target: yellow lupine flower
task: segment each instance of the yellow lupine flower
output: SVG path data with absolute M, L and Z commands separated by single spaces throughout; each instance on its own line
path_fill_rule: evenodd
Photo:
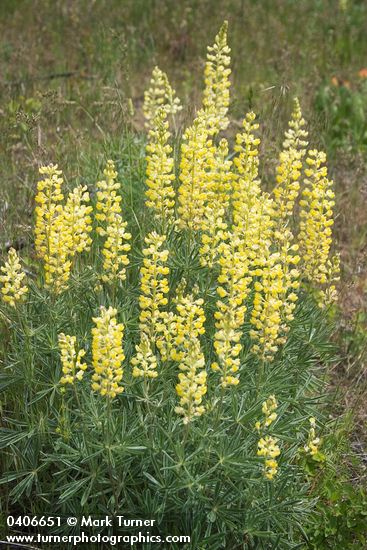
M 197 338 L 205 333 L 204 322 L 205 324 L 205 316 L 203 307 L 204 301 L 202 298 L 197 298 L 192 294 L 185 295 L 178 289 L 176 301 L 175 299 L 177 313 L 175 314 L 170 327 L 172 339 L 170 353 L 170 358 L 175 361 L 180 362 L 186 353 L 187 344 L 187 340 L 191 338 Z
M 278 405 L 276 399 L 274 395 L 270 395 L 268 399 L 262 403 L 262 412 L 265 418 L 264 423 L 264 427 L 266 428 L 268 427 L 276 420 L 277 416 L 276 410 Z
M 61 176 L 62 172 L 57 169 L 57 165 L 51 165 L 40 168 L 40 172 L 46 178 L 38 182 L 36 200 L 38 205 L 35 210 L 36 215 L 35 228 L 35 246 L 37 255 L 43 260 L 45 276 L 45 286 L 56 295 L 67 288 L 72 265 L 72 259 L 75 254 L 90 246 L 89 234 L 91 221 L 89 216 L 91 209 L 82 202 L 89 202 L 89 195 L 84 188 L 78 187 L 70 194 L 65 206 L 61 205 L 64 198 L 62 191 L 63 180 Z
M 76 337 L 60 333 L 58 336 L 58 341 L 61 358 L 62 370 L 63 375 L 60 379 L 60 384 L 64 385 L 67 384 L 74 384 L 75 380 L 80 380 L 84 377 L 84 372 L 87 368 L 86 364 L 82 362 L 82 359 L 85 355 L 85 350 L 81 349 L 76 353 Z
M 237 154 L 233 161 L 236 168 L 236 176 L 233 183 L 233 220 L 239 239 L 242 261 L 246 264 L 246 269 L 250 275 L 259 275 L 266 262 L 271 244 L 272 234 L 274 224 L 273 217 L 273 202 L 266 193 L 261 192 L 258 176 L 259 158 L 258 160 L 260 139 L 256 137 L 255 133 L 258 129 L 259 125 L 254 122 L 256 117 L 253 112 L 249 112 L 243 122 L 243 131 L 237 134 L 234 149 Z
M 121 204 L 122 198 L 120 192 L 121 184 L 117 182 L 117 173 L 114 162 L 108 159 L 106 167 L 103 173 L 106 179 L 97 183 L 97 202 L 96 207 L 97 211 L 95 218 L 99 223 L 96 230 L 99 235 L 105 238 L 102 249 L 103 265 L 103 271 L 101 278 L 104 283 L 114 284 L 118 280 L 126 280 L 126 266 L 130 263 L 126 253 L 132 248 L 128 241 L 131 239 L 131 234 L 126 231 L 127 222 L 123 221 Z
M 300 217 L 301 217 L 299 239 L 303 265 L 303 274 L 307 280 L 323 287 L 328 286 L 326 290 L 330 298 L 335 296 L 335 286 L 329 284 L 334 280 L 339 280 L 339 258 L 329 259 L 332 242 L 333 210 L 335 203 L 334 199 L 335 195 L 332 189 L 333 182 L 327 178 L 326 157 L 325 153 L 313 150 L 308 153 L 306 161 L 308 167 L 305 171 L 305 187 L 302 194 Z M 324 303 L 323 296 L 327 302 L 327 294 L 321 294 L 320 305 Z M 321 287 L 321 293 L 326 291 Z
M 138 377 L 153 377 L 151 371 L 156 369 L 157 365 L 156 350 L 161 345 L 160 340 L 164 341 L 164 337 L 159 337 L 165 330 L 164 319 L 165 321 L 165 314 L 164 309 L 168 302 L 167 295 L 169 291 L 168 280 L 166 276 L 169 274 L 169 269 L 166 264 L 168 259 L 169 251 L 162 248 L 167 236 L 152 232 L 144 239 L 147 247 L 143 249 L 143 265 L 140 270 L 141 282 L 140 280 L 141 293 L 139 300 L 140 309 L 139 324 L 141 339 L 140 345 L 136 346 L 137 356 L 130 361 L 134 365 L 133 376 Z
M 221 299 L 217 301 L 217 309 L 214 315 L 216 321 L 215 325 L 216 329 L 214 347 L 219 361 L 212 364 L 212 369 L 221 373 L 220 379 L 222 387 L 238 384 L 240 361 L 239 356 L 242 346 L 240 342 L 246 309 L 245 301 L 250 291 L 249 286 L 251 279 L 248 275 L 247 265 L 242 256 L 242 240 L 234 227 L 234 232 L 229 234 L 228 242 L 223 242 L 221 246 L 219 262 L 221 269 L 218 279 L 219 284 L 217 292 Z
M 312 456 L 316 455 L 318 453 L 321 443 L 321 439 L 318 437 L 316 437 L 316 420 L 313 416 L 309 420 L 310 424 L 310 428 L 308 434 L 308 439 L 307 444 L 304 445 L 304 449 L 306 453 Z
M 203 398 L 207 391 L 207 373 L 205 369 L 205 359 L 201 348 L 199 338 L 192 336 L 187 338 L 183 346 L 183 352 L 179 368 L 181 371 L 178 376 L 179 382 L 176 386 L 176 392 L 180 399 L 179 406 L 175 406 L 175 412 L 183 416 L 183 420 L 184 424 L 191 422 L 194 418 L 202 415 L 205 411 L 205 407 L 202 403 Z
M 293 320 L 293 313 L 297 296 L 294 291 L 299 287 L 299 272 L 294 266 L 299 262 L 299 257 L 293 253 L 299 247 L 295 245 L 289 246 L 286 242 L 282 247 L 280 252 L 271 253 L 262 269 L 257 269 L 257 274 L 261 275 L 261 282 L 255 283 L 255 291 L 253 307 L 250 321 L 253 326 L 249 336 L 257 342 L 252 346 L 252 351 L 264 360 L 272 361 L 280 345 L 284 344 L 286 340 L 286 334 L 289 329 L 288 323 Z
M 92 330 L 92 357 L 94 372 L 92 379 L 92 389 L 97 392 L 112 399 L 123 392 L 124 388 L 121 384 L 123 373 L 123 369 L 122 364 L 125 358 L 122 343 L 124 328 L 123 323 L 117 323 L 117 310 L 111 307 L 107 309 L 103 305 L 100 309 L 100 316 L 93 319 L 95 326 Z
M 182 415 L 184 424 L 188 423 L 205 412 L 205 407 L 201 402 L 207 390 L 207 374 L 205 368 L 205 359 L 201 347 L 199 337 L 205 333 L 205 317 L 203 307 L 204 299 L 196 298 L 194 294 L 183 295 L 183 290 L 180 285 L 177 291 L 176 306 L 177 312 L 171 325 L 171 334 L 172 340 L 170 354 L 171 359 L 178 362 L 180 371 L 178 376 L 179 382 L 176 386 L 176 391 L 181 403 L 175 409 L 176 413 Z
M 103 272 L 101 277 L 103 282 L 108 283 L 113 283 L 119 280 L 124 281 L 126 278 L 126 267 L 129 263 L 129 259 L 126 253 L 132 248 L 128 241 L 131 239 L 131 234 L 126 231 L 127 222 L 123 222 L 121 215 L 115 213 L 113 220 L 109 222 L 105 232 L 107 236 L 104 243 L 102 251 L 103 259 Z
M 106 236 L 106 229 L 107 225 L 114 222 L 115 214 L 121 214 L 121 205 L 120 205 L 122 198 L 119 194 L 121 185 L 116 181 L 117 177 L 117 173 L 115 169 L 115 165 L 112 160 L 108 160 L 103 173 L 106 179 L 97 182 L 97 192 L 96 194 L 97 198 L 95 219 L 98 221 L 97 233 L 102 236 Z
M 92 219 L 90 215 L 93 209 L 92 207 L 87 205 L 90 201 L 89 193 L 87 191 L 87 187 L 79 185 L 68 195 L 66 203 L 62 213 L 64 219 L 65 229 L 71 234 L 71 244 L 70 255 L 73 256 L 77 253 L 90 250 L 92 240 L 89 233 L 92 231 Z
M 208 178 L 207 174 L 212 166 L 215 149 L 212 142 L 209 138 L 208 130 L 205 123 L 205 117 L 203 111 L 200 111 L 193 123 L 184 133 L 181 146 L 180 177 L 181 184 L 178 190 L 178 205 L 179 227 L 196 231 L 202 228 L 204 222 L 205 206 L 208 196 L 207 182 Z
M 48 236 L 48 249 L 44 259 L 45 280 L 46 288 L 49 288 L 53 293 L 58 294 L 67 288 L 70 277 L 72 264 L 71 258 L 72 244 L 72 239 L 69 226 L 65 222 L 62 210 L 53 220 Z
M 172 154 L 172 148 L 169 144 L 170 134 L 168 130 L 167 113 L 162 107 L 158 110 L 153 122 L 152 127 L 149 132 L 149 142 L 146 148 L 147 153 L 146 158 L 147 163 L 146 176 L 147 174 L 146 184 L 148 188 L 145 193 L 147 198 L 146 205 L 153 210 L 155 217 L 161 222 L 163 229 L 167 223 L 173 221 L 175 200 L 175 194 L 172 183 L 175 178 L 173 171 L 174 169 L 174 162 Z
M 299 180 L 301 175 L 302 164 L 302 160 L 305 155 L 308 142 L 306 140 L 308 134 L 304 127 L 306 123 L 302 115 L 298 99 L 295 97 L 295 103 L 288 129 L 285 134 L 285 139 L 283 143 L 283 149 L 280 154 L 279 163 L 277 170 L 277 183 L 274 189 L 274 194 L 276 205 L 274 213 L 277 220 L 280 233 L 278 238 L 282 238 L 282 228 L 287 221 L 293 214 L 294 204 L 299 192 L 300 186 Z
M 275 438 L 270 436 L 266 436 L 258 441 L 258 446 L 257 455 L 265 458 L 264 465 L 264 475 L 267 479 L 272 480 L 278 472 L 278 464 L 275 459 L 280 455 L 280 449 L 277 444 L 278 440 Z
M 202 245 L 200 249 L 200 261 L 201 265 L 211 267 L 218 261 L 219 247 L 220 243 L 227 239 L 227 228 L 226 217 L 228 214 L 234 176 L 231 170 L 232 161 L 228 160 L 228 140 L 222 139 L 219 143 L 218 147 L 213 151 L 213 157 L 210 163 L 208 161 L 207 168 L 206 198 L 204 209 L 204 215 L 202 227 L 203 231 L 201 239 Z
M 156 66 L 153 70 L 149 89 L 144 94 L 144 99 L 143 110 L 146 121 L 146 126 L 151 127 L 159 109 L 163 108 L 167 115 L 174 115 L 182 109 L 179 98 L 176 97 L 176 93 L 169 83 L 167 75 Z
M 49 252 L 49 244 L 50 234 L 54 219 L 59 216 L 62 209 L 61 203 L 64 197 L 62 190 L 63 178 L 61 177 L 62 171 L 58 169 L 57 165 L 51 164 L 47 166 L 42 166 L 38 172 L 46 177 L 37 183 L 37 193 L 35 199 L 37 206 L 35 209 L 35 246 L 37 257 L 44 258 Z
M 15 249 L 14 248 L 10 248 L 7 259 L 4 266 L 1 266 L 0 270 L 2 274 L 0 276 L 1 292 L 3 301 L 13 307 L 16 307 L 17 303 L 24 300 L 25 295 L 28 291 L 28 287 L 24 284 L 25 274 L 22 270 L 19 258 Z
M 207 125 L 210 134 L 215 134 L 222 130 L 226 129 L 229 123 L 227 116 L 230 100 L 229 87 L 230 89 L 230 81 L 229 77 L 231 72 L 230 66 L 230 49 L 227 43 L 227 38 L 228 22 L 225 21 L 216 37 L 213 46 L 208 46 L 207 51 L 207 60 L 204 73 L 205 83 L 203 98 L 203 107 L 207 121 Z

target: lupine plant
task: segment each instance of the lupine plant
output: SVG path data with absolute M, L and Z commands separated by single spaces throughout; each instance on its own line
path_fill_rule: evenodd
M 26 275 L 16 251 L 11 248 L 0 275 L 2 337 L 6 341 L 0 371 L 2 422 L 0 432 L 4 512 L 15 509 L 34 514 L 113 514 L 156 519 L 160 532 L 191 535 L 190 548 L 298 548 L 304 537 L 303 525 L 314 506 L 300 456 L 318 454 L 322 445 L 321 371 L 332 355 L 327 312 L 337 295 L 338 259 L 331 249 L 334 196 L 325 165 L 325 153 L 308 148 L 307 126 L 296 98 L 279 157 L 272 192 L 264 192 L 260 178 L 260 127 L 255 113 L 248 112 L 235 136 L 230 130 L 230 55 L 226 22 L 208 49 L 202 106 L 178 142 L 174 135 L 182 106 L 164 72 L 155 67 L 144 106 L 148 135 L 137 140 L 146 150 L 146 179 L 124 177 L 129 160 L 124 151 L 116 151 L 91 183 L 67 189 L 58 165 L 41 166 L 35 199 L 34 250 L 27 259 Z

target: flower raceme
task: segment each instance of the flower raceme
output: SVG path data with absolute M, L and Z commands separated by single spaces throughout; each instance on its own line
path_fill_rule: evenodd
M 59 293 L 67 288 L 71 270 L 70 250 L 72 250 L 72 238 L 70 232 L 65 224 L 65 219 L 63 215 L 63 207 L 62 202 L 64 198 L 62 191 L 63 178 L 59 176 L 63 173 L 57 168 L 57 165 L 52 165 L 41 167 L 39 172 L 46 177 L 38 182 L 36 200 L 37 206 L 35 210 L 36 217 L 35 228 L 35 246 L 37 255 L 43 260 L 45 276 L 45 286 L 55 294 Z
M 308 438 L 307 442 L 304 446 L 304 449 L 306 453 L 313 457 L 319 452 L 319 449 L 321 444 L 321 440 L 320 438 L 316 436 L 316 420 L 313 416 L 309 420 L 310 426 L 308 434 Z
M 172 155 L 172 148 L 169 143 L 170 133 L 168 129 L 167 114 L 165 110 L 161 107 L 154 118 L 152 126 L 149 132 L 149 140 L 146 150 L 147 167 L 146 172 L 147 177 L 146 184 L 148 188 L 146 191 L 146 204 L 148 208 L 151 208 L 157 221 L 162 224 L 163 230 L 166 224 L 173 221 L 175 200 L 175 194 L 172 183 L 175 178 L 173 173 L 174 165 L 174 161 Z
M 207 183 L 208 179 L 208 173 L 213 162 L 215 148 L 209 136 L 204 112 L 200 111 L 190 127 L 186 129 L 183 135 L 181 147 L 180 176 L 179 176 L 181 184 L 178 190 L 178 220 L 180 229 L 187 229 L 191 231 L 196 231 L 202 228 L 204 220 L 205 208 L 208 195 Z
M 93 318 L 95 325 L 92 330 L 92 359 L 94 371 L 92 378 L 92 389 L 98 392 L 102 395 L 112 399 L 123 392 L 124 388 L 121 384 L 123 373 L 123 369 L 122 364 L 125 358 L 122 344 L 124 329 L 123 323 L 117 323 L 117 310 L 111 307 L 106 309 L 103 305 L 100 309 L 100 316 Z
M 175 412 L 183 416 L 183 422 L 187 424 L 205 412 L 205 407 L 202 403 L 203 398 L 207 391 L 207 373 L 205 367 L 205 358 L 201 346 L 199 337 L 205 333 L 205 318 L 203 306 L 204 300 L 195 296 L 195 293 L 184 295 L 182 288 L 178 288 L 176 301 L 176 313 L 171 321 L 170 332 L 170 358 L 178 363 L 179 373 L 179 382 L 176 386 L 176 391 L 179 398 L 179 405 L 175 408 Z
M 285 139 L 283 143 L 283 149 L 280 154 L 279 163 L 277 170 L 277 182 L 274 189 L 275 205 L 274 215 L 278 223 L 278 232 L 277 237 L 282 238 L 287 220 L 292 216 L 295 202 L 298 196 L 300 185 L 299 181 L 301 176 L 302 160 L 306 153 L 306 148 L 308 144 L 306 140 L 308 134 L 304 127 L 306 123 L 302 115 L 298 99 L 295 97 L 295 104 L 288 129 L 285 134 Z
M 153 232 L 148 235 L 145 239 L 146 247 L 143 251 L 143 265 L 140 272 L 141 278 L 140 284 L 141 292 L 139 299 L 140 310 L 139 323 L 141 338 L 141 342 L 136 348 L 137 354 L 131 361 L 134 366 L 133 373 L 133 377 L 156 377 L 157 373 L 156 369 L 157 363 L 156 353 L 160 347 L 164 345 L 165 323 L 165 314 L 164 309 L 168 302 L 167 296 L 169 289 L 167 276 L 169 273 L 169 269 L 166 265 L 169 253 L 168 250 L 162 248 L 167 237 Z
M 95 217 L 97 221 L 97 226 L 96 230 L 99 235 L 104 238 L 102 250 L 103 261 L 101 278 L 104 283 L 112 284 L 126 279 L 126 266 L 129 265 L 129 259 L 126 253 L 130 251 L 131 247 L 129 241 L 132 235 L 126 231 L 127 223 L 123 220 L 121 203 L 122 198 L 119 193 L 121 186 L 116 180 L 117 176 L 114 162 L 109 160 L 104 171 L 105 180 L 97 182 L 97 200 Z
M 84 377 L 84 373 L 87 368 L 87 364 L 82 362 L 82 360 L 86 353 L 84 349 L 80 349 L 77 353 L 76 348 L 76 337 L 60 333 L 58 337 L 58 341 L 61 358 L 62 370 L 63 375 L 60 379 L 60 384 L 64 385 L 69 384 L 74 384 L 78 379 L 79 381 Z
M 146 121 L 146 125 L 149 129 L 155 122 L 156 116 L 159 110 L 163 109 L 166 114 L 174 116 L 176 114 L 182 109 L 181 103 L 174 90 L 169 83 L 167 75 L 156 66 L 153 70 L 149 88 L 144 94 L 144 99 L 143 110 Z
M 221 374 L 220 381 L 223 388 L 239 383 L 240 354 L 242 347 L 240 343 L 246 310 L 246 299 L 250 291 L 249 284 L 251 280 L 248 274 L 247 265 L 242 256 L 241 240 L 238 232 L 230 233 L 227 242 L 222 243 L 219 264 L 221 269 L 218 282 L 217 292 L 220 298 L 217 302 L 217 309 L 214 315 L 216 321 L 215 326 L 216 328 L 214 346 L 219 361 L 212 363 L 211 369 Z
M 62 212 L 65 229 L 71 236 L 71 247 L 69 251 L 70 256 L 72 257 L 77 253 L 81 253 L 84 251 L 89 251 L 92 243 L 92 239 L 90 235 L 92 228 L 92 219 L 90 215 L 93 210 L 92 206 L 87 205 L 90 201 L 89 193 L 87 191 L 87 186 L 78 186 L 68 195 L 67 200 Z
M 92 242 L 90 234 L 92 227 L 90 199 L 86 186 L 78 186 L 68 194 L 65 205 L 62 189 L 63 181 L 62 174 L 57 165 L 51 165 L 40 168 L 40 174 L 45 176 L 43 180 L 38 182 L 36 199 L 35 242 L 36 253 L 43 261 L 45 277 L 45 286 L 55 294 L 58 294 L 67 288 L 71 272 L 73 260 L 76 254 L 89 250 Z
M 28 288 L 24 281 L 26 276 L 21 266 L 19 258 L 15 249 L 14 248 L 10 248 L 7 259 L 4 266 L 1 266 L 0 271 L 0 276 L 1 292 L 3 301 L 12 307 L 16 307 L 17 303 L 24 301 L 26 293 L 28 292 Z
M 264 438 L 260 438 L 258 445 L 257 456 L 265 458 L 264 465 L 264 475 L 267 479 L 272 480 L 278 471 L 278 464 L 276 459 L 280 454 L 280 449 L 277 444 L 278 440 L 276 438 L 269 436 L 265 436 Z
M 99 235 L 104 236 L 106 235 L 106 227 L 113 222 L 116 214 L 121 214 L 121 204 L 122 198 L 119 193 L 121 186 L 116 180 L 118 175 L 113 161 L 109 159 L 103 172 L 105 179 L 96 183 L 97 191 L 96 195 L 97 197 L 95 218 L 98 224 L 96 230 Z
M 334 193 L 332 189 L 333 182 L 327 178 L 326 157 L 325 153 L 314 150 L 310 150 L 306 160 L 307 168 L 305 172 L 305 187 L 302 194 L 300 217 L 300 225 L 299 240 L 302 257 L 303 274 L 306 279 L 321 287 L 319 303 L 320 306 L 335 298 L 335 286 L 330 283 L 334 280 L 338 280 L 339 270 L 339 260 L 337 256 L 333 259 L 329 259 L 332 242 L 333 208 L 335 206 Z M 326 291 L 322 288 L 327 286 Z
M 230 92 L 229 94 L 230 83 L 229 76 L 231 72 L 230 66 L 230 49 L 227 43 L 227 38 L 228 22 L 225 21 L 216 37 L 213 46 L 208 46 L 207 59 L 204 72 L 205 84 L 203 99 L 203 106 L 208 130 L 210 134 L 216 134 L 221 130 L 225 130 L 229 123 L 227 115 L 230 101 Z

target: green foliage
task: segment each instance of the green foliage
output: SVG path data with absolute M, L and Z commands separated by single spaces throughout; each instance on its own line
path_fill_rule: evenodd
M 335 76 L 331 83 L 323 84 L 320 88 L 317 93 L 315 102 L 316 108 L 322 115 L 325 121 L 328 140 L 332 148 L 342 148 L 356 150 L 365 150 L 367 143 L 367 79 L 363 78 L 358 82 L 352 84 L 347 81 L 340 81 Z
M 318 501 L 310 524 L 307 528 L 308 542 L 308 547 L 317 550 L 340 549 L 356 549 L 364 548 L 367 544 L 367 492 L 357 483 L 349 481 L 348 476 L 351 466 L 343 463 L 349 445 L 343 425 L 342 428 L 336 429 L 325 439 L 325 446 L 327 453 L 327 460 L 321 465 L 316 465 L 306 470 L 314 479 L 315 487 L 313 492 L 318 495 Z

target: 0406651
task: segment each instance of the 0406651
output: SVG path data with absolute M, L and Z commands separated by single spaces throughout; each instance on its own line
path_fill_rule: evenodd
M 57 516 L 27 516 L 29 515 L 21 516 L 13 516 L 11 515 L 7 517 L 7 525 L 10 527 L 16 526 L 33 527 L 42 527 L 49 526 L 47 527 L 57 526 L 61 526 L 61 517 Z

